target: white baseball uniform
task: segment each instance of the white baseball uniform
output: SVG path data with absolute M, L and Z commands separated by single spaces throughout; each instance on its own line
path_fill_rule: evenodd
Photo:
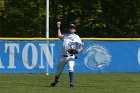
M 72 48 L 73 49 L 77 49 L 80 45 L 84 45 L 83 44 L 79 36 L 75 34 L 64 34 L 66 35 L 61 35 L 63 36 L 59 37 L 63 42 L 63 44 L 60 56 L 59 63 L 58 63 L 56 75 L 59 76 L 60 76 L 62 72 L 65 65 L 68 64 L 68 68 L 70 72 L 74 72 L 75 59 L 75 55 L 73 55 L 69 54 L 67 50 Z M 67 57 L 64 57 L 64 55 L 67 55 Z

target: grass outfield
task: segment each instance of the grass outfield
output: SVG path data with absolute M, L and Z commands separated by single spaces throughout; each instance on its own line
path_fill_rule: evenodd
M 75 74 L 75 87 L 71 88 L 69 86 L 69 78 L 67 74 L 63 74 L 61 78 L 61 82 L 55 87 L 49 87 L 50 84 L 53 79 L 54 79 L 54 75 L 51 75 L 47 76 L 43 74 L 31 74 L 33 75 L 27 74 L 1 74 L 0 77 L 0 93 L 140 93 L 140 74 L 126 74 L 122 73 L 124 74 Z

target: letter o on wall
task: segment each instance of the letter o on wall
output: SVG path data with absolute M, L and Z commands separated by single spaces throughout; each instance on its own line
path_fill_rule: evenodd
M 30 43 L 28 43 L 28 45 L 27 43 L 23 49 L 22 54 L 22 59 L 24 66 L 28 69 L 32 69 L 36 66 L 38 58 L 38 53 L 36 48 L 34 44 Z M 28 58 L 29 54 L 28 56 L 28 50 L 30 46 L 32 50 L 32 63 L 33 64 L 29 65 Z

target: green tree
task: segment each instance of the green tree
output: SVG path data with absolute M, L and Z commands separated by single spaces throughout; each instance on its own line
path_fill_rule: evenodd
M 138 0 L 102 0 L 87 0 L 89 1 L 83 0 L 67 0 L 69 1 L 63 0 L 58 0 L 56 1 L 51 1 L 52 14 L 54 15 L 51 19 L 55 22 L 54 20 L 61 20 L 62 21 L 64 26 L 64 30 L 66 30 L 66 24 L 70 23 L 71 22 L 76 23 L 76 24 L 78 28 L 78 34 L 83 37 L 138 37 L 140 36 L 139 32 L 140 33 L 138 29 L 140 28 L 139 25 L 140 13 L 139 15 L 140 9 L 139 4 L 140 6 L 140 4 Z M 54 29 L 54 28 L 55 27 L 51 28 Z M 57 12 L 52 12 L 55 11 Z M 55 19 L 54 17 L 55 15 Z
M 89 1 L 83 0 L 50 0 L 50 37 L 56 37 L 57 35 L 56 21 L 61 21 L 62 23 L 62 32 L 66 34 L 68 26 L 70 23 L 75 23 L 77 26 L 77 34 L 78 34 L 82 37 L 140 37 L 140 0 L 87 0 Z M 46 1 L 47 0 L 4 0 L 0 2 L 0 36 L 3 37 L 45 37 L 46 30 L 45 29 Z
M 44 32 L 44 23 L 41 22 L 44 21 L 45 18 L 45 14 L 41 12 L 44 12 L 44 9 L 40 8 L 38 4 L 39 4 L 39 2 L 34 0 L 5 0 L 5 10 L 2 17 L 3 17 L 3 20 L 1 22 L 2 27 L 0 28 L 0 32 L 1 32 L 0 36 L 5 37 L 40 37 L 44 34 L 41 32 Z M 40 6 L 42 6 L 42 5 L 45 7 L 45 5 L 42 4 L 44 3 L 43 2 L 41 3 L 40 1 Z

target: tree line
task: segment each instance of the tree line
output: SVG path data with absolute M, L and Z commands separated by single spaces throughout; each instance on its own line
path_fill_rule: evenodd
M 116 38 L 121 37 L 140 37 L 140 0 L 50 0 L 50 4 L 49 2 L 50 8 L 50 17 L 49 15 L 50 23 L 50 37 L 57 37 L 57 31 L 56 24 L 57 20 L 62 22 L 62 26 L 61 28 L 63 33 L 67 33 L 68 26 L 71 22 L 72 23 L 76 24 L 77 28 L 77 32 L 76 33 L 81 37 L 97 37 L 102 38 L 106 37 L 107 38 L 112 37 Z M 46 18 L 46 0 L 0 0 L 0 37 L 45 37 L 46 33 L 45 26 L 46 26 L 45 22 Z

